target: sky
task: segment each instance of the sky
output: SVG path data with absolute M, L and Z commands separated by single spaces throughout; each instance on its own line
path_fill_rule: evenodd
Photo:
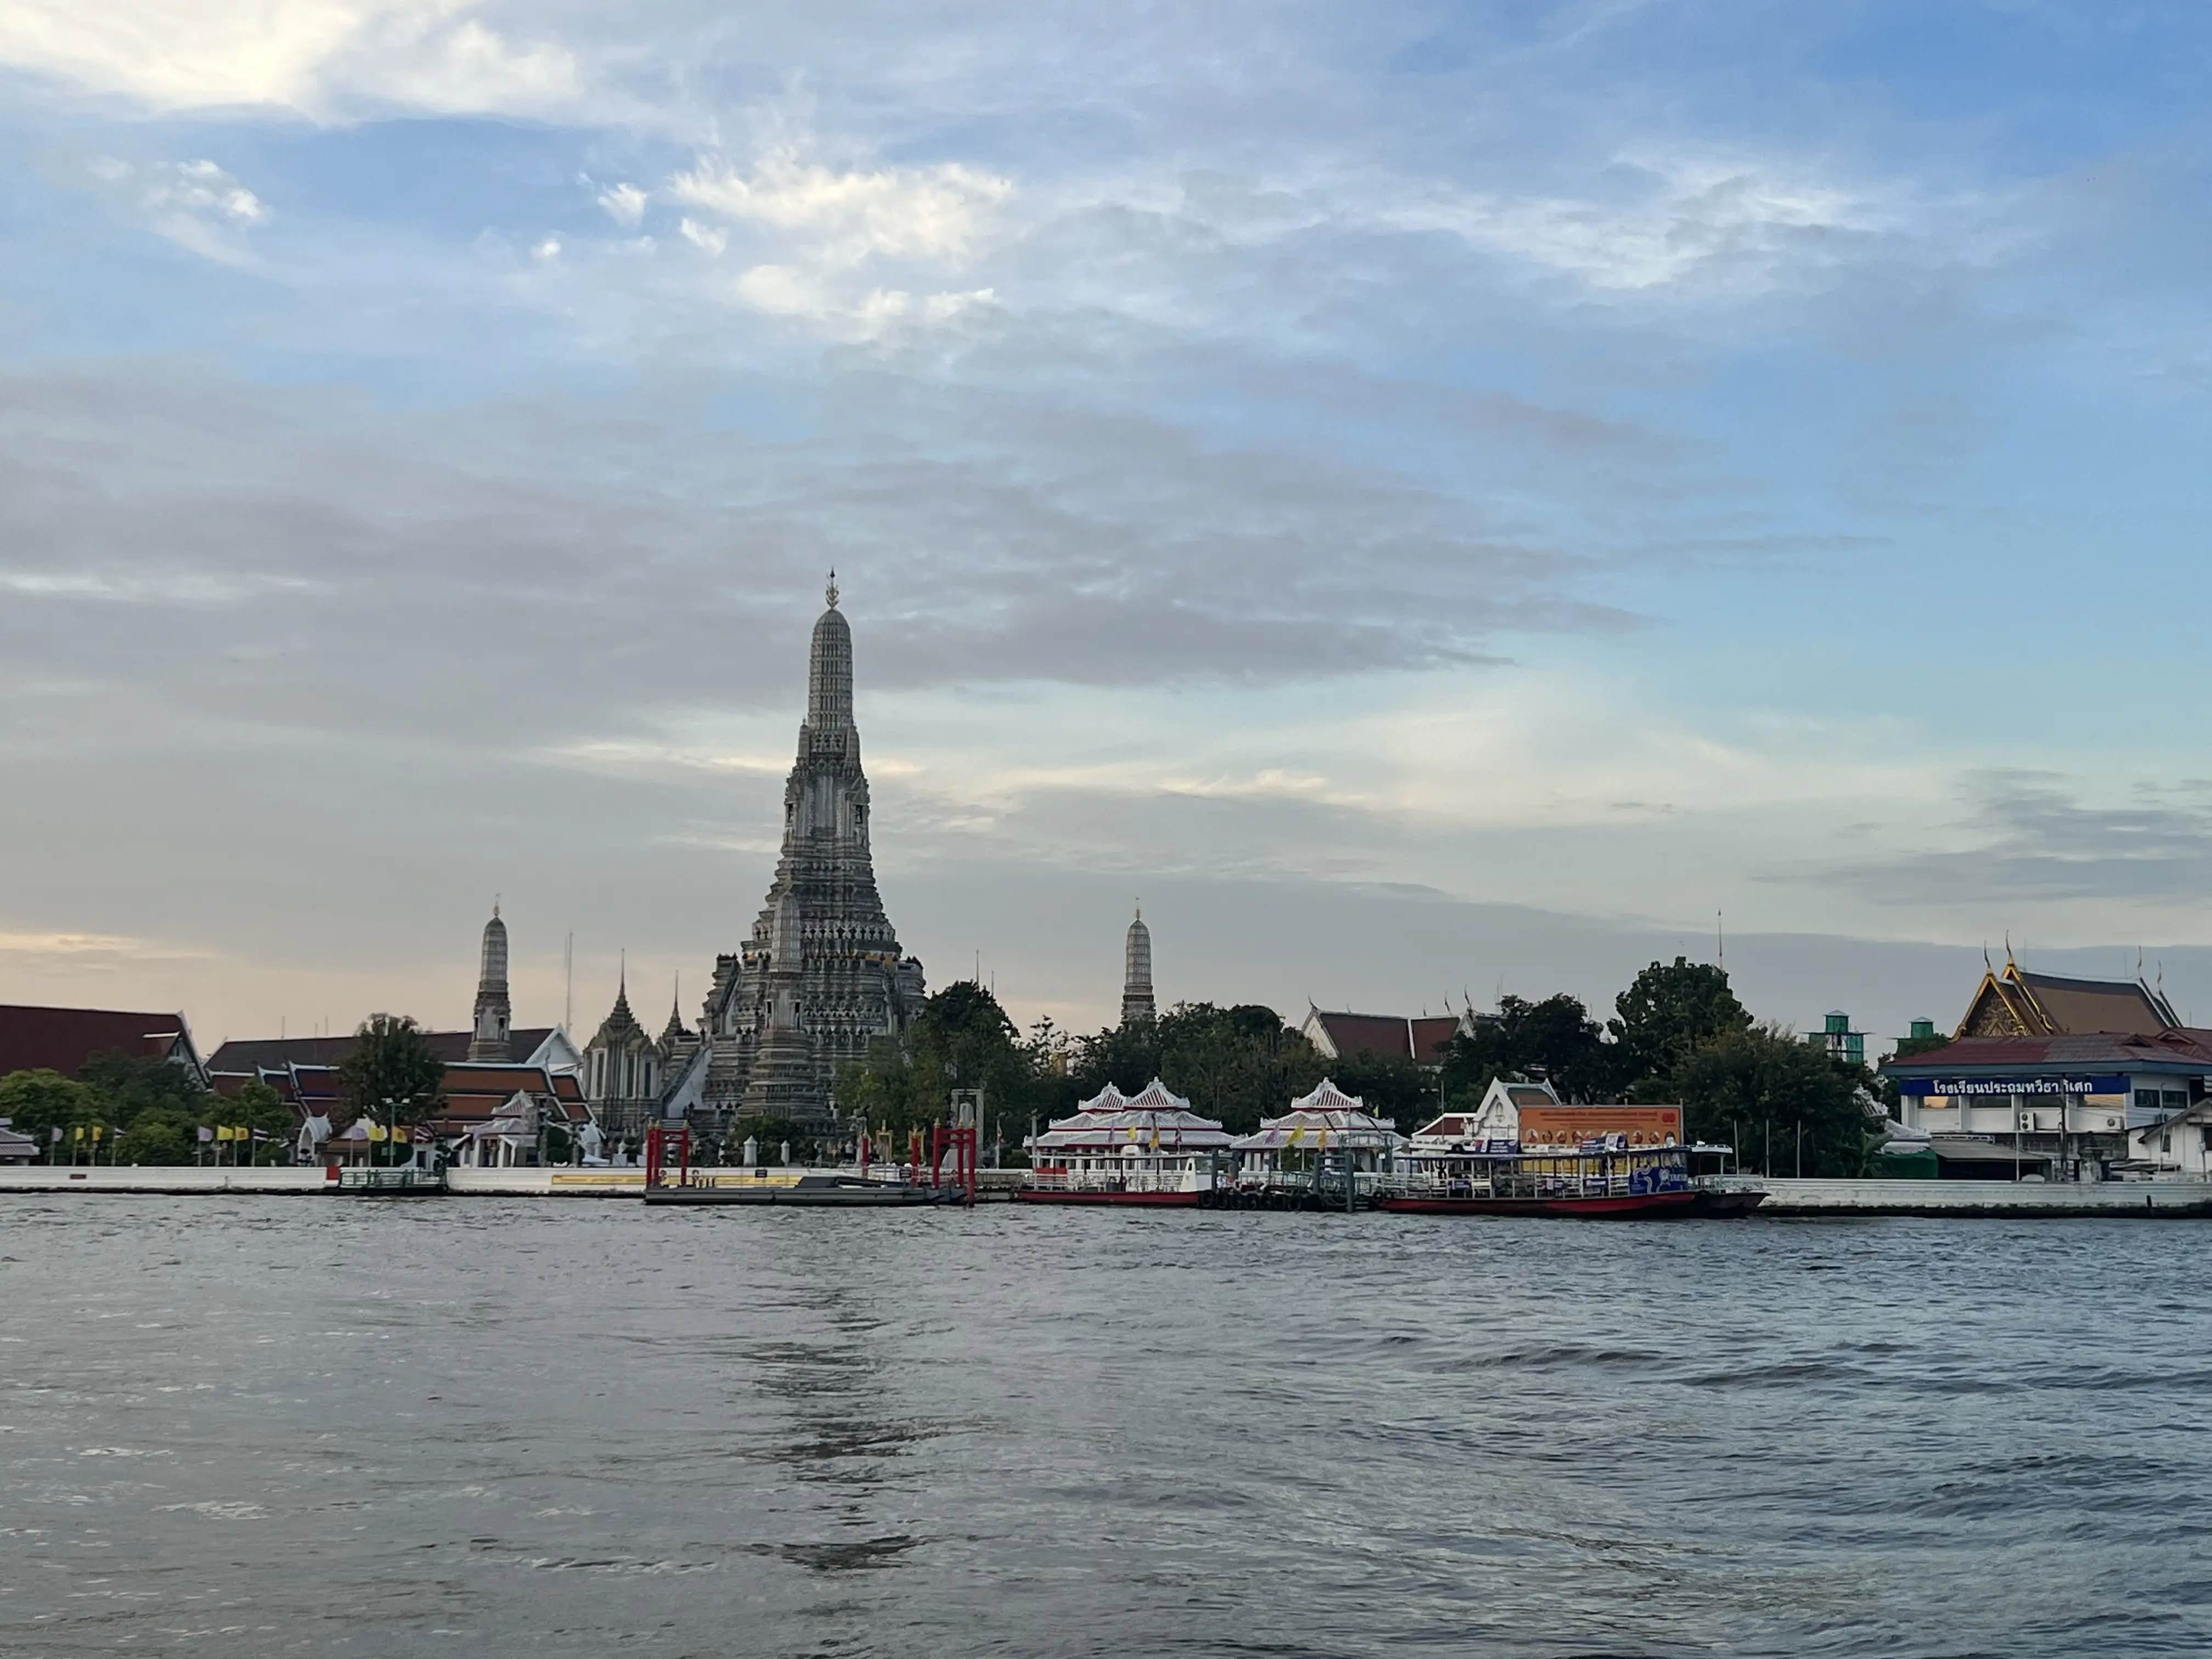
M 1840 1007 L 1879 1037 L 1960 1016 L 1987 950 L 2066 971 L 2144 972 L 2212 1019 L 2212 731 L 2193 625 L 2212 596 L 2203 528 L 2212 367 L 2212 16 L 2199 4 L 2044 0 L 1609 0 L 1094 6 L 822 0 L 802 9 L 651 0 L 11 0 L 0 34 L 0 1000 L 185 1009 L 203 1040 L 349 1027 L 372 1010 L 465 1024 L 479 928 L 496 895 L 514 934 L 517 1023 L 599 1023 L 625 960 L 636 1003 L 689 1016 L 761 907 L 803 699 L 806 634 L 834 566 L 850 621 L 885 904 L 934 986 L 980 973 L 1018 1018 L 1096 1028 L 1117 1006 L 1121 928 L 1143 900 L 1163 997 L 1408 1012 L 1570 989 L 1602 1012 L 1646 960 L 1722 951 L 1754 1012 L 1797 1026 Z

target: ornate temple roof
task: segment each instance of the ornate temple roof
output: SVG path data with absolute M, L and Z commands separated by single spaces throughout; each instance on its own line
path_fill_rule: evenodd
M 1255 1133 L 1238 1138 L 1232 1146 L 1238 1152 L 1271 1151 L 1292 1146 L 1374 1148 L 1404 1146 L 1407 1140 L 1390 1122 L 1369 1114 L 1361 1097 L 1346 1095 L 1326 1077 L 1312 1091 L 1292 1103 L 1288 1112 L 1279 1117 L 1263 1120 Z
M 2021 969 L 2008 953 L 2003 969 L 1986 971 L 1954 1035 L 1958 1037 L 2102 1033 L 2152 1034 L 2183 1024 L 2164 996 L 2140 981 L 2099 981 L 2050 975 Z
M 1130 1146 L 1173 1150 L 1217 1150 L 1228 1148 L 1231 1140 L 1221 1122 L 1194 1114 L 1188 1100 L 1177 1097 L 1157 1078 L 1135 1097 L 1124 1097 L 1110 1082 L 1099 1094 L 1080 1103 L 1073 1116 L 1055 1121 L 1031 1143 L 1040 1151 L 1114 1151 Z

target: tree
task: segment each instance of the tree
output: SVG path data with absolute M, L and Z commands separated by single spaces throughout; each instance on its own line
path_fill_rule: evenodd
M 841 1112 L 868 1121 L 888 1148 L 896 1150 L 911 1133 L 947 1119 L 952 1091 L 982 1090 L 987 1123 L 978 1126 L 984 1139 L 991 1139 L 988 1119 L 1010 1124 L 1024 1121 L 1043 1086 L 1038 1047 L 1019 1043 L 1015 1026 L 989 990 L 972 981 L 960 981 L 931 997 L 908 1028 L 904 1042 L 886 1036 L 872 1043 L 864 1060 L 841 1068 L 835 1092 Z
M 1178 1003 L 1156 1021 L 1160 1050 L 1157 1074 L 1170 1090 L 1191 1100 L 1199 1113 L 1221 1121 L 1232 1134 L 1251 1133 L 1263 1116 L 1281 1114 L 1293 1098 L 1311 1090 L 1324 1073 L 1323 1059 L 1301 1033 L 1286 1026 L 1274 1009 L 1259 1004 L 1221 1007 L 1208 1003 Z M 1114 1078 L 1124 1090 L 1144 1087 L 1151 1077 Z
M 156 1109 L 141 1114 L 120 1136 L 115 1148 L 115 1161 L 126 1164 L 167 1166 L 189 1165 L 196 1162 L 198 1148 L 196 1126 L 173 1112 Z
M 1362 1051 L 1329 1062 L 1329 1075 L 1340 1090 L 1360 1099 L 1370 1112 L 1393 1123 L 1401 1132 L 1408 1133 L 1436 1115 L 1439 1097 L 1437 1079 L 1404 1055 Z
M 248 1152 L 243 1161 L 258 1164 L 288 1160 L 298 1120 L 275 1090 L 257 1078 L 244 1082 L 231 1096 L 210 1097 L 205 1114 L 207 1121 L 246 1128 L 260 1134 L 261 1139 L 247 1141 Z
M 1638 974 L 1629 988 L 1616 999 L 1616 1018 L 1608 1023 L 1611 1034 L 1622 1048 L 1629 1079 L 1644 1093 L 1644 1084 L 1666 1079 L 1696 1049 L 1725 1035 L 1749 1030 L 1753 1021 L 1730 988 L 1726 971 L 1715 964 L 1691 963 L 1680 955 L 1670 966 L 1654 962 Z
M 1474 1033 L 1456 1035 L 1446 1044 L 1443 1082 L 1448 1097 L 1471 1106 L 1498 1077 L 1540 1077 L 1549 1081 L 1565 1101 L 1579 1102 L 1614 1098 L 1631 1082 L 1624 1048 L 1607 1041 L 1579 999 L 1563 992 L 1534 1003 L 1512 995 L 1501 996 L 1498 1013 L 1477 1019 Z
M 82 1068 L 81 1076 L 98 1092 L 106 1121 L 126 1126 L 149 1110 L 161 1110 L 189 1117 L 200 1110 L 209 1094 L 194 1074 L 170 1060 L 120 1051 L 109 1051 L 92 1055 Z
M 1863 1088 L 1864 1068 L 1850 1066 L 1778 1026 L 1766 1024 L 1723 1030 L 1684 1057 L 1665 1080 L 1668 1090 L 1685 1106 L 1685 1130 L 1691 1139 L 1736 1145 L 1740 1161 L 1757 1162 L 1767 1174 L 1793 1174 L 1798 1170 L 1799 1131 L 1802 1132 L 1802 1171 L 1808 1176 L 1855 1176 L 1863 1165 L 1867 1135 L 1876 1121 Z
M 410 1017 L 374 1013 L 357 1029 L 356 1043 L 339 1067 L 340 1099 L 354 1117 L 416 1125 L 433 1115 L 441 1098 L 444 1066 L 415 1021 Z
M 0 1118 L 8 1119 L 17 1132 L 36 1139 L 44 1154 L 50 1156 L 51 1130 L 103 1121 L 100 1092 L 84 1082 L 65 1077 L 48 1068 L 18 1071 L 0 1079 Z

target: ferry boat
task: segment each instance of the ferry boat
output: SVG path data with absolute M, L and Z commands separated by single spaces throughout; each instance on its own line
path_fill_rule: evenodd
M 641 1193 L 647 1206 L 784 1206 L 832 1207 L 922 1206 L 961 1203 L 960 1189 L 902 1180 L 883 1180 L 851 1173 L 694 1169 L 681 1183 L 647 1185 Z
M 1215 1189 L 1218 1170 L 1232 1141 L 1221 1123 L 1194 1114 L 1188 1100 L 1176 1095 L 1157 1079 L 1134 1097 L 1124 1097 L 1113 1084 L 1028 1141 L 1032 1169 L 1013 1196 L 1020 1202 L 1153 1207 L 1197 1206 Z
M 1376 1195 L 1376 1208 L 1399 1213 L 1537 1215 L 1602 1218 L 1721 1218 L 1748 1214 L 1765 1200 L 1765 1189 L 1739 1178 L 1695 1174 L 1693 1169 L 1710 1161 L 1717 1169 L 1726 1148 L 1679 1145 L 1631 1145 L 1628 1134 L 1607 1134 L 1568 1147 L 1553 1145 L 1528 1151 L 1516 1145 L 1413 1154 Z

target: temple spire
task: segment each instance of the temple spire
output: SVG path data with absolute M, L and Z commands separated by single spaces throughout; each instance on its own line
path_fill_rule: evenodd
M 837 607 L 838 590 L 833 571 L 825 591 L 827 606 L 814 627 L 810 648 L 807 726 L 813 739 L 819 740 L 850 732 L 853 726 L 853 654 L 850 627 Z
M 471 1061 L 509 1061 L 512 1058 L 509 1036 L 511 1012 L 508 994 L 508 938 L 495 896 L 493 915 L 483 928 L 480 955 L 480 970 L 468 1057 Z
M 1152 981 L 1152 945 L 1149 930 L 1143 920 L 1139 902 L 1125 939 L 1125 977 L 1121 1005 L 1122 1024 L 1154 1019 L 1157 1012 Z

